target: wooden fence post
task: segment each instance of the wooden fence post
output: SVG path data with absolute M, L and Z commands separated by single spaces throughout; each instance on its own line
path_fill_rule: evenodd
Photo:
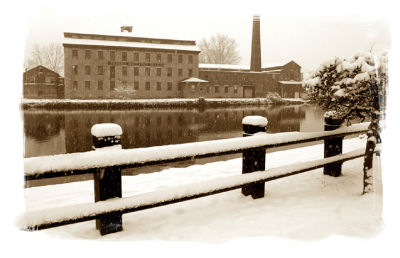
M 336 137 L 338 138 L 328 139 L 324 140 L 324 158 L 326 158 L 341 154 L 342 153 L 343 141 L 343 137 Z M 335 162 L 337 163 L 333 163 L 325 165 L 323 170 L 323 174 L 332 176 L 337 177 L 341 175 L 342 166 L 342 162 Z M 327 131 L 331 131 L 337 129 L 341 126 L 342 122 L 341 120 L 329 117 L 325 117 L 325 123 L 324 130 Z
M 256 171 L 265 171 L 265 160 L 266 150 L 263 148 L 253 148 L 255 149 L 244 150 L 242 153 L 242 174 L 249 173 Z M 265 117 L 257 116 L 247 116 L 242 119 L 243 131 L 243 137 L 251 136 L 257 133 L 262 132 L 266 133 L 266 127 L 268 122 Z M 262 198 L 265 194 L 265 183 L 252 183 L 242 187 L 242 194 L 246 196 L 251 195 L 253 199 Z
M 367 138 L 366 149 L 364 158 L 363 171 L 363 194 L 373 192 L 373 173 L 372 169 L 373 165 L 373 156 L 377 141 L 378 137 L 378 120 L 375 118 L 373 118 L 370 124 L 369 129 L 367 133 Z
M 118 167 L 99 168 L 94 174 L 94 186 L 95 202 L 102 201 L 113 198 L 122 197 L 121 180 L 121 169 Z M 121 148 L 121 140 L 122 130 L 120 126 L 116 124 L 107 123 L 105 124 L 97 124 L 93 126 L 91 130 L 93 142 L 93 149 L 99 149 L 113 146 Z M 111 212 L 96 219 L 96 227 L 100 232 L 101 235 L 122 231 L 122 212 Z

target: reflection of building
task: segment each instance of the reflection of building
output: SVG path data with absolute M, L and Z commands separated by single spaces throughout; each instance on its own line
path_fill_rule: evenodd
M 58 98 L 64 98 L 64 91 L 63 78 L 61 78 L 59 74 L 41 65 L 35 67 L 24 72 L 23 77 L 23 94 L 24 98 L 47 98 L 51 99 Z
M 234 97 L 232 98 L 242 97 L 246 98 L 251 97 L 265 97 L 270 92 L 275 92 L 281 95 L 281 97 L 291 97 L 289 98 L 299 97 L 304 91 L 301 86 L 302 75 L 301 74 L 301 67 L 293 61 L 277 65 L 270 65 L 266 67 L 262 67 L 261 60 L 260 27 L 260 16 L 253 16 L 253 32 L 252 37 L 251 60 L 250 66 L 219 64 L 199 64 L 199 78 L 209 81 L 206 89 L 204 86 L 199 87 L 198 91 L 202 90 L 203 97 Z M 199 94 L 199 92 L 193 91 L 193 94 Z
M 72 33 L 65 32 L 64 37 L 65 81 L 66 89 L 65 94 L 66 98 L 83 98 L 87 99 L 98 98 L 119 98 L 121 94 L 128 98 L 165 98 L 182 97 L 180 82 L 191 77 L 198 77 L 198 56 L 199 50 L 194 41 L 186 40 L 152 38 L 132 36 L 128 33 L 122 33 L 118 35 L 107 35 Z M 126 28 L 121 26 L 121 30 Z

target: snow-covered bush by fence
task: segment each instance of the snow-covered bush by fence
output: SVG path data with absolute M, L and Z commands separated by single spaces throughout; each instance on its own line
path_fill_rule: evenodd
M 355 118 L 359 118 L 363 119 L 371 116 L 375 112 L 379 112 L 384 111 L 386 90 L 388 78 L 387 77 L 387 55 L 385 52 L 379 53 L 360 53 L 348 58 L 335 58 L 323 64 L 303 82 L 303 86 L 307 91 L 310 99 L 315 101 L 326 111 L 333 111 L 344 121 L 349 121 Z

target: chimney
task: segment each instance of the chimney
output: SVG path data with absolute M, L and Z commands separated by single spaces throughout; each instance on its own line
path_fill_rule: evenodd
M 261 56 L 260 35 L 260 16 L 258 15 L 254 15 L 253 18 L 253 24 L 252 39 L 251 58 L 250 71 L 261 71 Z
M 131 33 L 132 31 L 132 26 L 122 26 L 120 27 L 121 31 L 122 32 L 126 32 L 124 31 L 129 32 Z

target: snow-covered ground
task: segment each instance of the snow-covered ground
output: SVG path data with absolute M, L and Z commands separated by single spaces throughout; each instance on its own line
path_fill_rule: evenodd
M 73 239 L 156 241 L 191 241 L 210 244 L 231 242 L 243 239 L 266 237 L 277 237 L 304 241 L 319 240 L 335 235 L 365 239 L 374 238 L 382 229 L 382 193 L 380 167 L 380 158 L 374 160 L 375 174 L 375 193 L 362 196 L 362 166 L 363 158 L 344 163 L 342 176 L 337 178 L 325 176 L 320 169 L 266 183 L 266 198 L 254 200 L 250 197 L 245 197 L 237 190 L 171 205 L 123 215 L 123 232 L 102 236 L 96 230 L 94 221 L 85 222 L 43 231 L 47 236 Z M 215 178 L 241 174 L 241 159 L 235 159 L 181 168 L 171 168 L 156 173 L 122 177 L 123 196 L 125 197 L 208 180 Z M 93 180 L 73 183 L 25 189 L 26 210 L 30 211 L 75 204 L 93 202 Z M 316 145 L 267 154 L 267 168 L 305 161 L 323 158 L 323 145 Z M 344 153 L 365 146 L 365 136 L 344 140 Z M 29 234 L 43 234 L 37 232 Z

